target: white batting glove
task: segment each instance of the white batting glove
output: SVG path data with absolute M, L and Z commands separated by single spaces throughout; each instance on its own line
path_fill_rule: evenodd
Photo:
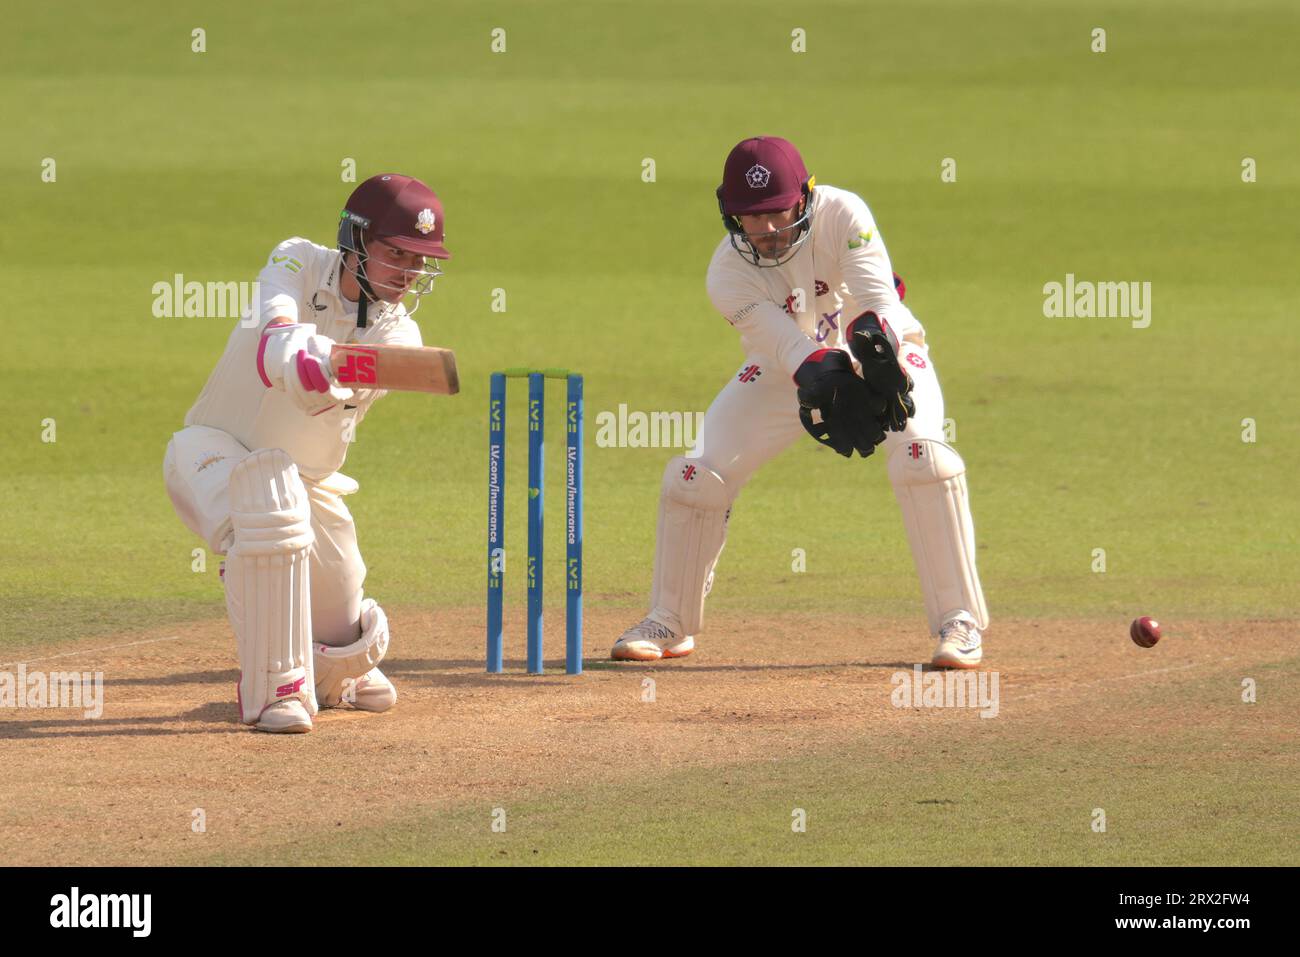
M 329 363 L 330 351 L 335 342 L 326 336 L 315 335 L 315 324 L 282 324 L 267 326 L 263 331 L 257 354 L 257 370 L 265 386 L 285 392 L 304 413 L 314 415 L 353 396 L 352 390 L 338 386 L 333 379 Z

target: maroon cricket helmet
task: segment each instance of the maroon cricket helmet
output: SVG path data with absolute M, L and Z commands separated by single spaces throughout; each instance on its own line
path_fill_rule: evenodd
M 439 199 L 427 185 L 418 179 L 399 174 L 381 174 L 369 178 L 358 186 L 347 200 L 340 222 L 340 245 L 344 245 L 343 238 L 350 235 L 352 226 L 361 227 L 367 239 L 377 239 L 401 249 L 435 259 L 450 259 L 450 254 L 443 245 L 444 235 L 443 209 Z
M 812 217 L 811 193 L 816 181 L 809 173 L 797 149 L 787 139 L 771 136 L 760 136 L 743 140 L 730 151 L 724 165 L 723 181 L 716 192 L 720 212 L 734 248 L 747 261 L 760 268 L 777 266 L 789 261 L 811 233 Z M 764 255 L 745 234 L 739 216 L 781 212 L 799 205 L 803 201 L 802 213 L 794 223 L 776 233 L 785 242 Z
M 716 189 L 722 212 L 727 216 L 779 212 L 796 205 L 812 185 L 812 180 L 797 149 L 785 139 L 772 136 L 760 136 L 743 140 L 732 149 L 725 162 L 722 184 Z

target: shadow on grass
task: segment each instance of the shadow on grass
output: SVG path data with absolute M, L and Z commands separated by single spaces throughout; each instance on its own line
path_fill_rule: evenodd
M 229 734 L 246 732 L 247 728 L 240 723 L 233 702 L 210 702 L 174 716 L 150 716 L 126 718 L 87 718 L 73 709 L 58 709 L 73 712 L 67 716 L 27 720 L 0 720 L 0 740 L 13 740 L 59 738 L 80 738 L 87 739 L 116 737 Z M 201 721 L 202 727 L 179 727 Z

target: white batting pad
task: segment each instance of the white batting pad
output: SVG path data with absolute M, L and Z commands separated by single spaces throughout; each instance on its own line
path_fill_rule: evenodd
M 389 646 L 389 631 L 386 616 L 381 607 L 373 599 L 367 598 L 361 602 L 361 620 L 362 634 L 357 641 L 345 646 L 335 647 L 320 643 L 315 644 L 315 678 L 316 696 L 320 707 L 327 708 L 337 706 L 357 679 L 365 675 L 382 661 Z
M 724 544 L 731 497 L 721 476 L 679 455 L 669 462 L 664 473 L 658 519 L 654 581 L 651 598 L 651 615 L 657 618 L 675 617 L 683 636 L 696 634 L 702 626 L 704 600 L 714 567 Z
M 224 575 L 228 614 L 237 640 L 241 671 L 239 690 L 242 721 L 254 725 L 269 704 L 291 698 L 300 698 L 310 715 L 317 712 L 312 658 L 308 554 L 313 538 L 308 497 L 292 459 L 281 449 L 260 449 L 249 454 L 231 471 L 229 493 L 234 542 L 228 553 Z
M 937 635 L 942 624 L 959 611 L 970 612 L 980 629 L 988 628 L 988 615 L 976 567 L 974 530 L 969 507 L 964 463 L 957 451 L 942 441 L 919 438 L 896 446 L 888 462 L 888 474 L 903 514 L 904 523 L 923 592 L 931 634 Z

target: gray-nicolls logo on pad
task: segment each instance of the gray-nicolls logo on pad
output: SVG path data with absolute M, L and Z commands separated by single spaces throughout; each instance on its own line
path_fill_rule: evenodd
M 50 926 L 56 928 L 130 928 L 134 937 L 149 937 L 151 930 L 151 894 L 83 894 L 77 886 L 73 886 L 68 894 L 56 894 L 51 899 Z

